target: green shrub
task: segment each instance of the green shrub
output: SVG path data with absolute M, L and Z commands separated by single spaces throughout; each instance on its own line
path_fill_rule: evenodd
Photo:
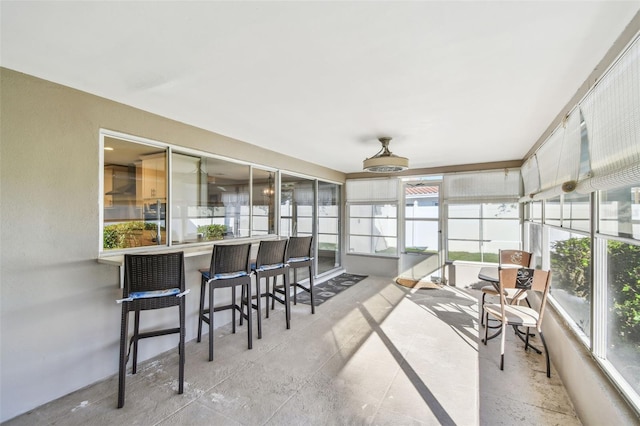
M 145 223 L 141 221 L 133 221 L 104 226 L 103 235 L 103 247 L 106 249 L 119 249 L 140 246 L 140 237 L 145 226 Z
M 197 232 L 202 234 L 205 240 L 218 240 L 223 239 L 224 235 L 226 232 L 226 225 L 213 224 L 211 225 L 206 225 L 198 226 Z

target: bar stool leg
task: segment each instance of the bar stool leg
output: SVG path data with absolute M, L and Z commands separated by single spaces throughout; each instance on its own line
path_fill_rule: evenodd
M 134 316 L 134 324 L 133 347 L 133 357 L 132 374 L 137 374 L 137 362 L 138 344 L 139 328 L 140 314 L 140 310 L 136 309 Z
M 289 281 L 288 272 L 286 269 L 284 275 L 283 273 L 285 295 L 284 293 L 285 299 L 285 306 L 286 324 L 286 328 L 290 330 L 290 286 Z
M 252 308 L 250 304 L 251 298 L 251 284 L 250 282 L 247 284 L 242 286 L 242 293 L 244 293 L 246 286 L 247 298 L 248 301 L 247 306 L 247 316 L 248 338 L 248 349 L 252 349 Z M 242 319 L 242 313 L 241 316 Z
M 232 313 L 232 333 L 235 334 L 236 332 L 236 310 L 235 306 L 236 302 L 236 289 L 234 285 L 231 289 L 232 293 L 232 302 L 231 300 L 232 309 L 231 307 Z
M 203 319 L 202 318 L 204 314 L 205 290 L 206 292 L 206 283 L 203 276 L 201 280 L 200 302 L 199 311 L 198 328 L 197 343 L 201 342 L 202 328 Z
M 213 361 L 214 341 L 214 337 L 213 333 L 214 327 L 214 317 L 213 313 L 215 304 L 214 303 L 214 291 L 212 287 L 213 286 L 209 286 L 209 313 L 208 317 L 209 333 L 209 361 Z
M 313 287 L 314 289 L 314 282 L 312 266 L 309 266 L 309 291 L 310 295 L 311 311 L 312 314 L 315 314 L 314 292 Z
M 119 369 L 118 403 L 118 408 L 122 408 L 124 406 L 125 396 L 126 364 L 127 362 L 126 351 L 128 336 L 128 308 L 124 305 L 128 302 L 124 302 L 122 307 L 121 326 L 120 348 Z
M 183 395 L 184 387 L 184 377 L 185 355 L 185 299 L 186 298 L 182 297 L 179 306 L 180 333 L 179 350 L 179 354 L 180 358 L 179 363 L 179 386 L 178 393 Z
M 261 297 L 260 280 L 257 274 L 255 279 L 256 285 L 256 303 L 257 311 L 258 335 L 258 339 L 262 339 L 262 330 L 261 313 L 260 308 L 261 310 L 261 305 L 260 301 Z M 252 309 L 251 304 L 251 297 L 249 297 L 248 302 L 249 309 Z M 249 296 L 250 296 L 251 292 L 249 290 Z
M 294 282 L 293 281 L 294 295 L 293 294 L 294 301 L 294 305 L 297 305 L 297 282 L 298 284 L 297 275 L 297 268 L 293 268 Z

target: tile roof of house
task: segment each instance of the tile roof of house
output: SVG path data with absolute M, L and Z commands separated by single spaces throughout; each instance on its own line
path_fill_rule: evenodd
M 406 195 L 421 195 L 434 194 L 438 194 L 439 190 L 439 186 L 407 186 L 405 190 L 406 191 Z

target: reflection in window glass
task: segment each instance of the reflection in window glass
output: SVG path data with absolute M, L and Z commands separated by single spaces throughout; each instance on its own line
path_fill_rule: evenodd
M 219 159 L 189 155 L 173 152 L 172 157 L 172 219 L 171 236 L 173 244 L 181 244 L 249 236 L 248 224 L 249 218 L 249 166 L 233 163 Z
M 604 234 L 629 238 L 640 240 L 640 186 L 629 186 L 618 189 L 603 191 L 600 192 L 599 214 L 599 232 Z
M 388 204 L 367 204 L 359 205 L 355 204 L 349 206 L 348 210 L 349 214 L 349 252 L 354 253 L 386 255 L 397 256 L 397 206 Z
M 607 295 L 608 316 L 607 321 L 607 358 L 615 367 L 636 392 L 640 392 L 640 280 L 640 246 L 609 240 L 607 244 L 607 268 L 608 272 Z
M 551 269 L 553 274 L 551 292 L 553 299 L 564 309 L 579 328 L 588 336 L 590 335 L 591 283 L 590 259 L 591 257 L 590 238 L 584 235 L 554 228 L 550 228 L 550 253 Z
M 281 175 L 281 200 L 280 213 L 281 217 L 280 232 L 281 236 L 306 236 L 313 235 L 313 215 L 315 203 L 314 181 L 300 177 L 288 175 L 283 173 Z
M 166 148 L 148 145 L 105 136 L 104 140 L 103 199 L 103 249 L 108 250 L 157 245 L 166 245 L 166 187 L 167 183 L 166 168 Z
M 564 195 L 563 206 L 563 227 L 588 232 L 590 231 L 590 219 L 591 213 L 590 197 L 587 193 L 586 195 L 573 192 Z
M 275 203 L 276 191 L 275 172 L 262 170 L 254 167 L 252 170 L 253 189 L 252 210 L 252 236 L 275 234 Z

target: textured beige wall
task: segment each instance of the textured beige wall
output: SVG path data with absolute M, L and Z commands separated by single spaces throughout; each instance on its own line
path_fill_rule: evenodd
M 103 128 L 222 155 L 339 182 L 344 182 L 344 174 L 260 148 L 101 98 L 6 69 L 0 69 L 0 225 L 1 235 L 0 300 L 1 306 L 0 421 L 6 420 L 37 406 L 116 373 L 119 341 L 120 311 L 114 300 L 120 296 L 117 268 L 97 263 L 99 244 L 99 129 Z M 193 338 L 197 326 L 198 268 L 207 266 L 208 259 L 200 257 L 186 260 L 187 282 L 192 291 L 188 298 L 187 323 L 187 339 Z M 176 345 L 171 336 L 141 343 L 141 358 L 145 359 Z M 151 314 L 146 324 L 173 321 L 174 312 Z

